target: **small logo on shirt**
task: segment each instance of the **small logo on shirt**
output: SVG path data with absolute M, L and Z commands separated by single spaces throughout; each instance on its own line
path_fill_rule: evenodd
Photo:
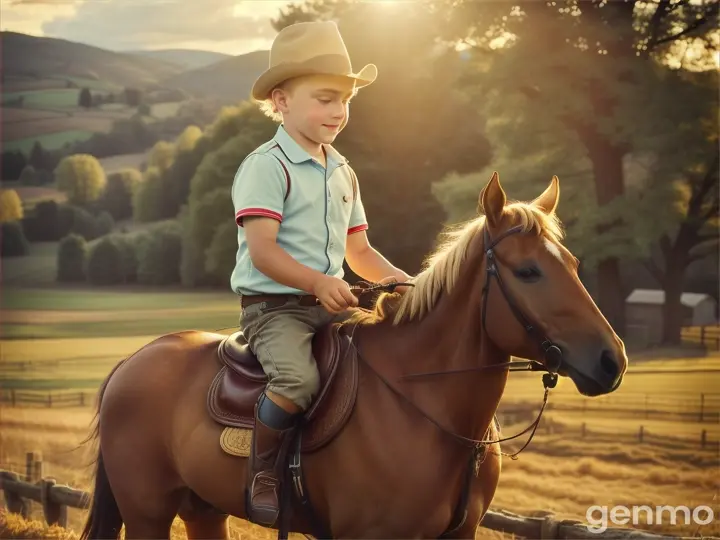
M 343 198 L 343 202 L 347 203 L 348 202 L 348 198 L 347 195 L 343 195 L 342 200 Z

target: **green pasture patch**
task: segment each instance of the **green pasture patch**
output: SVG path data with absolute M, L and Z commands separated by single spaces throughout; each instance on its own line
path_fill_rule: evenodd
M 114 291 L 105 289 L 55 289 L 20 288 L 16 289 L 4 289 L 0 302 L 0 306 L 3 310 L 10 309 L 35 310 L 134 310 L 186 308 L 197 308 L 200 317 L 207 308 L 227 307 L 228 311 L 239 309 L 236 295 L 231 292 L 203 292 L 175 290 L 161 291 L 154 289 L 148 291 L 119 289 Z
M 63 148 L 65 145 L 83 141 L 90 139 L 94 134 L 94 132 L 85 130 L 70 130 L 60 132 L 52 133 L 19 139 L 4 142 L 4 151 L 19 151 L 25 154 L 29 155 L 35 143 L 38 142 L 47 150 L 55 150 Z
M 18 98 L 23 97 L 23 108 L 39 108 L 44 109 L 78 107 L 80 89 L 70 89 L 58 89 L 34 90 L 4 93 L 1 95 L 2 104 L 10 104 L 18 100 Z
M 159 335 L 188 330 L 217 331 L 227 327 L 233 328 L 237 326 L 239 313 L 230 312 L 209 314 L 200 312 L 196 315 L 186 315 L 164 319 L 160 318 L 139 320 L 135 319 L 108 321 L 80 322 L 37 324 L 0 324 L 0 336 L 4 339 L 40 339 L 80 337 L 100 337 L 133 336 L 141 334 L 148 334 Z

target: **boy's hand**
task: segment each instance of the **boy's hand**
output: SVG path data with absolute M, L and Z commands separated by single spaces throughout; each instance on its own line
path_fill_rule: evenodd
M 406 274 L 404 275 L 408 276 L 399 281 L 397 277 L 393 276 L 389 276 L 382 279 L 377 283 L 384 285 L 392 283 L 407 282 L 412 278 Z M 395 288 L 394 292 L 401 294 L 401 295 L 405 293 L 409 287 L 407 286 L 399 286 Z
M 333 314 L 340 313 L 349 307 L 354 307 L 358 305 L 358 301 L 351 291 L 348 283 L 341 279 L 332 276 L 322 275 L 313 285 L 313 293 L 327 310 Z

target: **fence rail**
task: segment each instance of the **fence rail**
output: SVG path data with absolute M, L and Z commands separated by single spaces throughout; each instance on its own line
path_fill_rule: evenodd
M 32 405 L 43 406 L 51 408 L 56 407 L 80 407 L 91 406 L 94 402 L 96 392 L 88 392 L 48 391 L 44 392 L 38 391 L 25 391 L 12 389 L 0 392 L 0 403 L 8 404 L 12 407 L 26 405 Z
M 551 512 L 537 512 L 540 516 L 528 517 L 515 514 L 505 510 L 488 510 L 481 523 L 481 527 L 528 538 L 563 539 L 607 538 L 633 540 L 664 540 L 677 539 L 681 537 L 655 534 L 640 530 L 619 528 L 608 528 L 603 532 L 592 532 L 586 524 L 576 520 L 556 520 Z M 67 508 L 88 509 L 91 495 L 84 491 L 57 484 L 55 478 L 43 478 L 35 483 L 23 481 L 17 473 L 0 469 L 0 489 L 3 490 L 8 511 L 20 514 L 27 519 L 30 515 L 28 500 L 42 503 L 44 518 L 48 525 L 57 525 L 67 528 Z
M 720 350 L 720 325 L 709 325 L 705 326 L 685 327 L 681 328 L 681 339 L 684 343 L 699 344 L 704 346 L 709 349 Z

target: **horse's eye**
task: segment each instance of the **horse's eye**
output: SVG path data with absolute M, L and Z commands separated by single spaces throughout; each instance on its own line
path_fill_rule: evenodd
M 534 266 L 529 267 L 525 267 L 514 271 L 515 276 L 521 280 L 527 282 L 532 283 L 538 281 L 542 274 L 539 269 Z

